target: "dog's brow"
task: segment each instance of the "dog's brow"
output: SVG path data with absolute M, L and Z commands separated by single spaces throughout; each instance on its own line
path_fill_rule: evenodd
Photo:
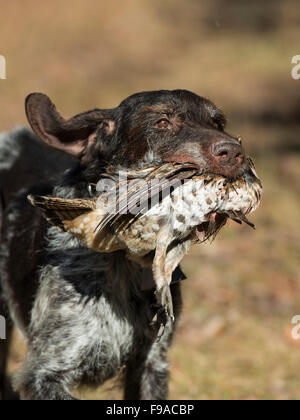
M 215 122 L 224 128 L 226 126 L 227 122 L 225 115 L 219 110 L 218 110 L 213 118 L 214 123 Z
M 143 106 L 140 111 L 153 112 L 168 113 L 173 112 L 173 109 L 170 109 L 166 104 L 160 103 L 162 104 L 156 104 L 148 106 Z
M 219 116 L 223 116 L 223 114 L 217 107 L 210 103 L 206 103 L 205 106 L 205 107 L 209 113 L 212 118 L 218 118 Z
M 226 118 L 223 112 L 212 104 L 210 103 L 206 103 L 205 106 L 210 116 L 214 122 L 218 123 L 224 127 L 225 125 L 226 127 Z

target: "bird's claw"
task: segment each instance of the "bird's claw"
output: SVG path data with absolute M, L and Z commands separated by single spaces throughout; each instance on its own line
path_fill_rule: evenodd
M 163 335 L 165 330 L 166 325 L 169 319 L 173 322 L 176 320 L 174 315 L 172 297 L 171 292 L 169 286 L 165 286 L 161 289 L 156 292 L 157 303 L 159 307 L 150 325 L 156 325 L 160 327 L 157 334 L 157 341 L 159 341 Z
M 172 296 L 171 291 L 169 285 L 166 285 L 156 292 L 156 297 L 158 305 L 164 308 L 168 316 L 172 319 L 174 318 L 174 314 Z

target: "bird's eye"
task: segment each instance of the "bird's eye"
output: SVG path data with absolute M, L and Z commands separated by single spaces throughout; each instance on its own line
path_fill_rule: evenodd
M 156 123 L 155 127 L 162 129 L 170 129 L 172 126 L 171 122 L 165 118 L 160 120 Z

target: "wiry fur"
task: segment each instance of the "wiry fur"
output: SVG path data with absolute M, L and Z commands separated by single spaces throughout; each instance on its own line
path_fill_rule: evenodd
M 139 93 L 128 98 L 113 110 L 93 110 L 64 121 L 47 96 L 40 94 L 31 94 L 26 101 L 27 116 L 34 131 L 45 143 L 78 158 L 80 163 L 73 165 L 71 158 L 43 146 L 29 130 L 22 130 L 0 139 L 0 184 L 4 193 L 5 208 L 0 209 L 3 221 L 1 236 L 0 269 L 2 293 L 9 307 L 10 317 L 23 333 L 28 343 L 28 354 L 23 367 L 14 379 L 14 386 L 23 399 L 73 399 L 70 389 L 81 383 L 100 384 L 117 374 L 125 366 L 124 396 L 129 399 L 166 399 L 168 390 L 168 372 L 167 353 L 176 324 L 168 323 L 161 341 L 156 340 L 157 328 L 149 324 L 157 311 L 153 288 L 145 291 L 141 284 L 154 284 L 151 269 L 143 268 L 126 258 L 123 252 L 107 254 L 96 253 L 87 249 L 74 237 L 50 227 L 37 210 L 31 207 L 26 198 L 28 194 L 49 195 L 66 198 L 88 197 L 88 183 L 97 183 L 101 174 L 111 165 L 125 169 L 140 167 L 149 162 L 192 162 L 205 172 L 223 175 L 234 179 L 244 173 L 248 166 L 238 140 L 224 132 L 225 116 L 211 102 L 188 91 L 178 90 Z M 171 283 L 175 317 L 178 321 L 181 305 L 180 283 Z M 2 368 L 0 375 L 3 380 L 7 353 L 1 341 Z M 220 147 L 226 147 L 227 159 L 221 159 Z M 182 278 L 182 274 L 177 268 L 174 278 Z M 219 148 L 213 153 L 216 144 Z
M 156 330 L 149 326 L 155 312 L 151 307 L 155 302 L 152 290 L 141 293 L 141 283 L 152 277 L 151 269 L 143 269 L 128 260 L 122 253 L 110 254 L 99 254 L 88 250 L 75 238 L 53 227 L 47 228 L 42 219 L 34 217 L 35 210 L 30 207 L 25 200 L 27 192 L 23 192 L 7 210 L 8 218 L 1 248 L 1 274 L 4 281 L 6 298 L 9 303 L 12 317 L 27 339 L 29 347 L 28 355 L 23 368 L 15 377 L 14 386 L 23 399 L 72 399 L 69 389 L 83 382 L 99 384 L 116 375 L 122 366 L 126 365 L 125 382 L 125 397 L 132 399 L 163 399 L 167 397 L 168 367 L 166 357 L 174 326 L 170 324 L 162 340 L 156 344 Z M 28 278 L 32 272 L 27 262 L 19 261 L 13 273 L 10 265 L 9 250 L 14 249 L 14 255 L 33 252 L 22 241 L 22 237 L 31 238 L 30 242 L 37 242 L 34 233 L 40 230 L 39 223 L 47 234 L 47 257 L 41 254 L 32 262 L 35 267 L 42 266 L 34 277 Z M 87 188 L 59 186 L 54 189 L 53 194 L 70 198 L 88 195 Z M 16 298 L 15 291 L 20 289 L 22 284 L 30 290 L 34 289 L 33 282 L 37 287 L 33 308 L 28 307 L 28 302 L 33 301 L 33 296 L 26 299 Z M 176 314 L 178 318 L 181 304 L 180 289 L 179 284 L 173 284 L 172 290 L 176 304 Z M 68 178 L 73 181 L 72 172 L 68 172 L 62 182 L 65 186 Z M 16 238 L 16 228 L 21 230 Z

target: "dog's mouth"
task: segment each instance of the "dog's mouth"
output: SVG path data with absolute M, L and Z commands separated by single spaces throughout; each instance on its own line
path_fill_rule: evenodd
M 257 209 L 261 201 L 262 189 L 261 182 L 256 172 L 254 164 L 251 158 L 247 158 L 247 167 L 243 175 L 236 179 L 232 179 L 214 174 L 210 174 L 204 175 L 206 184 L 205 189 L 210 188 L 212 191 L 212 195 L 220 196 L 221 200 L 216 203 L 216 207 L 211 213 L 207 214 L 207 221 L 200 224 L 194 229 L 194 233 L 196 240 L 202 242 L 213 236 L 215 236 L 224 225 L 230 219 L 239 224 L 245 223 L 255 230 L 255 226 L 246 216 Z
M 117 212 L 109 211 L 97 228 L 99 230 L 108 225 L 112 225 L 117 221 L 119 226 L 128 227 L 128 219 L 132 223 L 141 217 L 160 214 L 164 217 L 174 217 L 174 224 L 177 237 L 185 238 L 187 234 L 192 234 L 197 241 L 202 241 L 216 233 L 226 223 L 227 219 L 231 219 L 240 224 L 245 223 L 250 226 L 255 227 L 247 218 L 248 214 L 257 208 L 261 199 L 262 187 L 251 158 L 247 158 L 247 167 L 242 176 L 237 179 L 233 179 L 216 174 L 206 173 L 193 163 L 167 163 L 155 166 L 126 170 L 126 179 L 128 183 L 132 180 L 133 184 L 127 189 L 124 195 L 119 191 L 117 203 Z M 108 170 L 105 175 L 114 178 L 114 170 Z M 130 215 L 132 209 L 138 201 L 138 211 Z M 143 179 L 144 184 L 140 187 L 137 182 L 137 188 L 135 182 Z M 125 223 L 120 223 L 123 218 Z
M 202 242 L 216 235 L 229 219 L 239 224 L 245 223 L 252 228 L 255 228 L 254 224 L 248 220 L 247 215 L 254 211 L 260 204 L 262 192 L 262 185 L 257 175 L 252 161 L 249 158 L 249 165 L 243 176 L 234 180 L 223 176 L 212 174 L 205 174 L 193 177 L 187 185 L 183 187 L 184 190 L 182 195 L 183 200 L 190 205 L 185 207 L 185 214 L 189 222 L 191 228 L 194 222 L 200 221 L 192 230 L 192 235 L 196 241 Z M 178 211 L 175 203 L 175 212 Z M 193 216 L 196 212 L 197 217 Z

